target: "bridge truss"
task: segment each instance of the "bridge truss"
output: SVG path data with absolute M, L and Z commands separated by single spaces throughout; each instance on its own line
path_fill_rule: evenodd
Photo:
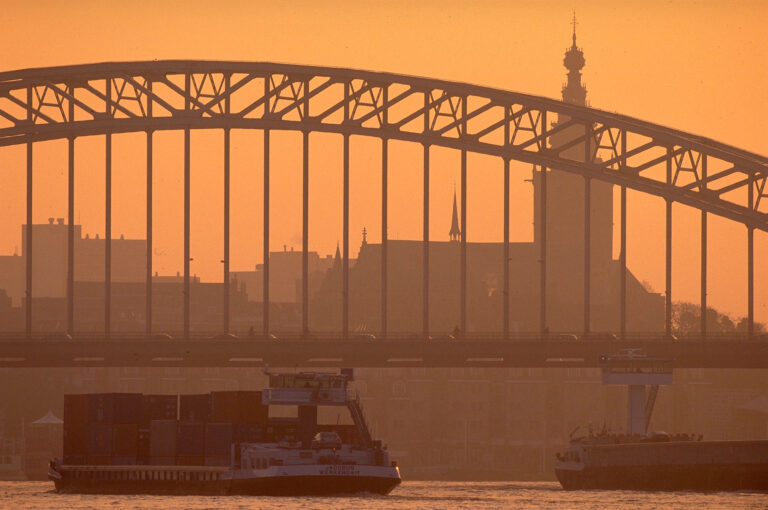
M 303 133 L 303 199 L 302 328 L 308 332 L 308 262 L 309 132 L 335 132 L 343 137 L 343 248 L 342 335 L 349 335 L 349 147 L 351 134 L 381 139 L 382 225 L 382 276 L 381 323 L 384 337 L 387 329 L 388 140 L 410 141 L 423 145 L 423 337 L 429 337 L 429 212 L 430 146 L 447 147 L 461 151 L 461 328 L 466 331 L 466 204 L 467 152 L 496 156 L 504 160 L 504 260 L 509 260 L 509 194 L 510 160 L 534 164 L 541 168 L 542 214 L 546 211 L 546 168 L 582 175 L 585 183 L 584 332 L 590 331 L 590 192 L 592 179 L 621 187 L 620 256 L 621 336 L 626 333 L 626 194 L 627 188 L 660 197 L 666 201 L 666 334 L 671 334 L 672 203 L 677 202 L 701 210 L 701 308 L 706 311 L 707 269 L 707 214 L 713 214 L 744 224 L 747 232 L 749 337 L 754 333 L 754 230 L 768 231 L 768 158 L 711 140 L 621 115 L 529 95 L 461 83 L 357 70 L 264 63 L 203 61 L 156 61 L 94 64 L 0 72 L 0 146 L 26 145 L 27 197 L 26 223 L 32 225 L 33 147 L 36 141 L 68 139 L 68 243 L 67 332 L 73 334 L 75 138 L 105 134 L 106 152 L 105 337 L 110 337 L 111 235 L 111 136 L 117 133 L 146 132 L 147 211 L 146 292 L 146 334 L 152 334 L 152 176 L 153 132 L 161 130 L 184 130 L 184 337 L 190 337 L 190 129 L 222 129 L 224 133 L 224 314 L 223 331 L 229 331 L 229 211 L 230 133 L 232 129 L 262 129 L 264 140 L 264 240 L 263 335 L 269 335 L 270 131 L 293 130 Z M 32 229 L 28 229 L 26 276 L 26 337 L 32 337 Z M 540 333 L 547 332 L 546 241 L 540 244 Z M 509 267 L 504 263 L 503 337 L 509 336 Z M 565 130 L 572 134 L 569 142 L 555 145 L 553 136 Z M 578 159 L 568 155 L 575 146 L 585 150 Z M 701 332 L 706 337 L 705 313 L 701 314 Z M 542 222 L 542 239 L 546 239 L 546 221 Z

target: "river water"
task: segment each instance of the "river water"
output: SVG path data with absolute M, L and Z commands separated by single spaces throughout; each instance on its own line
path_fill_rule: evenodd
M 488 509 L 505 508 L 516 509 L 553 508 L 576 509 L 661 509 L 665 510 L 688 509 L 768 509 L 768 494 L 743 492 L 729 493 L 700 493 L 682 492 L 660 493 L 622 491 L 563 491 L 557 483 L 545 482 L 428 482 L 405 482 L 388 496 L 364 495 L 360 496 L 310 498 L 244 497 L 132 496 L 59 495 L 52 490 L 52 482 L 0 482 L 0 509 L 55 510 L 89 510 L 113 508 L 132 510 L 190 509 L 195 510 L 232 509 L 373 509 L 425 510 L 430 509 Z

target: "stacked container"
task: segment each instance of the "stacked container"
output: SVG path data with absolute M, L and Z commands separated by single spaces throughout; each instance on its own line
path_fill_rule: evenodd
M 87 448 L 88 400 L 88 395 L 64 395 L 63 432 L 63 464 L 78 465 L 85 464 L 88 453 Z
M 150 464 L 150 436 L 151 432 L 148 426 L 147 428 L 141 428 L 138 430 L 137 441 L 137 464 L 146 465 Z
M 210 466 L 229 466 L 231 463 L 231 451 L 234 440 L 233 428 L 233 424 L 229 423 L 206 423 L 205 450 L 205 465 Z
M 176 445 L 176 465 L 195 465 L 200 466 L 205 464 L 205 423 L 196 421 L 180 421 L 177 426 Z
M 210 421 L 211 405 L 211 394 L 179 395 L 179 419 L 182 421 L 187 421 L 206 422 Z
M 150 426 L 150 434 L 149 463 L 152 465 L 174 465 L 176 458 L 177 433 L 178 423 L 174 418 L 173 420 L 152 420 Z
M 177 419 L 178 397 L 175 395 L 144 395 L 142 401 L 141 417 L 140 424 L 142 428 L 149 428 L 151 420 L 173 420 Z
M 261 391 L 219 391 L 211 393 L 210 406 L 210 420 L 206 427 L 206 442 L 205 465 L 228 466 L 232 463 L 232 444 L 264 441 L 264 430 L 268 415 L 268 406 L 262 405 Z M 234 447 L 235 455 L 239 454 L 239 447 Z
M 269 417 L 264 435 L 266 442 L 279 442 L 283 440 L 291 439 L 295 441 L 298 437 L 299 422 L 298 418 L 282 418 L 276 417 L 274 418 L 270 418 Z
M 121 394 L 117 393 L 112 395 L 112 465 L 132 465 L 137 463 L 138 453 L 138 446 L 137 442 L 139 426 L 143 405 L 143 394 Z
M 149 464 L 154 465 L 193 465 L 230 466 L 234 444 L 264 441 L 269 408 L 261 403 L 261 391 L 222 391 L 199 395 L 149 395 L 113 393 L 107 394 L 66 395 L 64 406 L 64 464 L 119 465 Z M 296 424 L 295 419 L 278 427 L 280 436 L 295 434 Z M 239 453 L 239 448 L 234 447 L 235 454 Z

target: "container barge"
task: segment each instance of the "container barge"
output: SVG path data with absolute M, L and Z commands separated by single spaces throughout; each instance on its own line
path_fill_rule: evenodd
M 603 384 L 627 385 L 628 391 L 627 434 L 598 433 L 571 439 L 567 450 L 557 454 L 555 473 L 563 488 L 570 491 L 579 489 L 732 491 L 743 490 L 768 491 L 768 441 L 703 441 L 700 435 L 678 434 L 671 436 L 662 432 L 648 432 L 654 405 L 661 385 L 672 385 L 673 359 L 647 357 L 631 347 L 613 355 L 600 356 Z
M 671 437 L 665 434 L 656 433 L 646 437 L 624 438 L 613 436 L 596 436 L 572 440 L 569 447 L 557 457 L 555 472 L 560 483 L 565 490 L 604 489 L 671 491 L 687 490 L 698 491 L 737 491 L 741 490 L 768 491 L 768 441 L 704 441 L 684 436 Z
M 195 395 L 94 394 L 65 396 L 63 458 L 51 460 L 48 475 L 58 492 L 101 494 L 321 495 L 365 492 L 387 494 L 401 482 L 400 470 L 381 441 L 372 439 L 360 402 L 348 390 L 352 372 L 344 371 L 340 374 L 316 373 L 269 374 L 270 387 L 262 391 L 234 391 Z M 347 408 L 353 423 L 349 425 L 318 424 L 318 407 Z M 297 418 L 270 418 L 269 407 L 276 406 L 296 406 Z

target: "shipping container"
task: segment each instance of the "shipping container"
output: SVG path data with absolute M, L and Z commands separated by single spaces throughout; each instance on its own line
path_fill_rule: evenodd
M 137 424 L 140 422 L 143 402 L 143 395 L 138 393 L 115 393 L 113 396 L 113 417 L 112 422 L 116 424 Z
M 176 456 L 203 456 L 205 451 L 205 424 L 202 422 L 178 422 L 176 440 Z
M 150 455 L 150 429 L 146 428 L 141 428 L 143 429 L 138 429 L 137 438 L 137 456 L 139 464 L 148 464 Z
M 206 422 L 210 421 L 211 407 L 211 394 L 198 394 L 194 395 L 179 395 L 179 419 L 182 421 L 193 421 Z
M 113 456 L 111 459 L 111 465 L 135 465 L 139 464 L 136 456 Z
M 175 395 L 143 395 L 142 402 L 140 425 L 148 427 L 153 420 L 177 420 L 178 397 Z
M 66 456 L 66 454 L 63 458 L 64 465 L 86 465 L 87 455 L 74 455 Z
M 138 452 L 138 426 L 134 424 L 119 424 L 117 425 L 113 425 L 112 436 L 113 445 L 112 448 L 112 456 L 136 456 Z
M 239 422 L 246 423 L 254 423 L 265 424 L 268 417 L 268 406 L 262 404 L 262 400 L 261 391 L 238 391 Z
M 265 438 L 265 428 L 262 424 L 250 423 L 239 423 L 233 425 L 233 442 L 238 443 L 250 443 L 263 442 Z
M 224 455 L 229 458 L 231 446 L 233 439 L 233 425 L 230 423 L 209 423 L 206 425 L 205 446 L 205 453 L 206 457 L 213 456 L 219 456 Z
M 74 424 L 66 423 L 63 427 L 63 457 L 67 458 L 75 456 L 84 456 L 88 454 L 87 425 L 83 424 Z
M 175 465 L 186 466 L 201 466 L 205 465 L 205 455 L 177 455 L 175 461 Z
M 171 466 L 175 465 L 175 456 L 170 457 L 160 456 L 153 456 L 149 458 L 149 465 L 164 466 Z
M 109 423 L 101 423 L 97 422 L 87 424 L 87 452 L 89 456 L 111 456 L 113 443 L 112 438 L 112 425 Z
M 216 391 L 211 393 L 211 405 L 210 422 L 217 423 L 236 423 L 240 421 L 239 396 L 237 391 Z
M 227 455 L 212 456 L 206 455 L 205 460 L 205 466 L 217 466 L 228 467 L 232 465 L 231 458 L 231 454 Z
M 84 424 L 88 422 L 88 405 L 89 399 L 87 394 L 64 395 L 63 420 L 65 424 Z
M 86 457 L 85 465 L 112 465 L 112 460 L 111 456 L 107 455 L 90 455 Z
M 113 410 L 114 394 L 108 393 L 102 393 L 98 394 L 88 394 L 88 423 L 112 423 L 113 419 Z
M 172 458 L 176 456 L 176 442 L 177 426 L 178 422 L 175 420 L 152 420 L 150 426 L 150 457 L 159 457 Z
M 298 422 L 298 418 L 269 418 L 264 434 L 264 438 L 266 442 L 278 442 L 285 439 L 297 440 Z

